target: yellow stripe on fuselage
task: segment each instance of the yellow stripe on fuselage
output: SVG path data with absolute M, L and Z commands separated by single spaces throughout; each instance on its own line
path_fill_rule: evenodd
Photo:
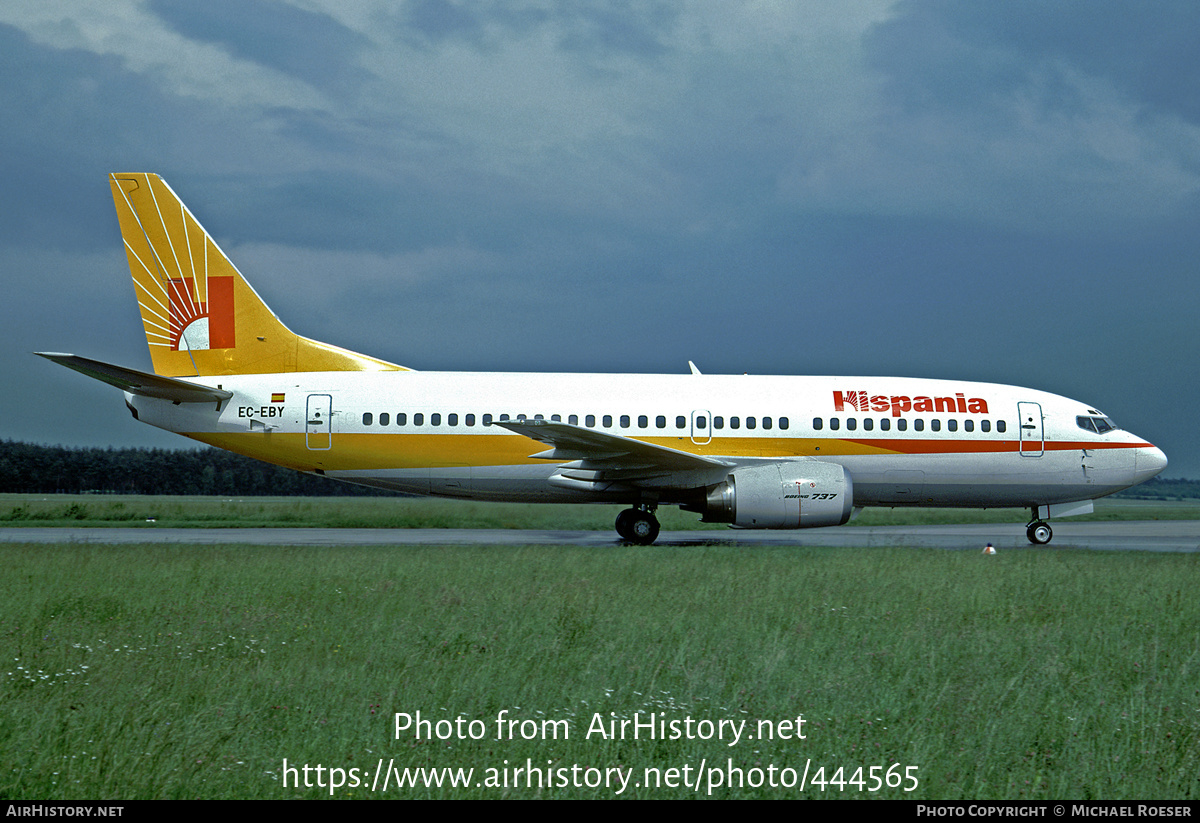
M 210 445 L 299 470 L 353 471 L 358 470 L 419 468 L 451 463 L 478 466 L 533 464 L 545 465 L 554 462 L 531 458 L 531 454 L 539 451 L 538 444 L 526 438 L 511 434 L 337 433 L 333 435 L 331 449 L 309 450 L 304 433 L 220 433 L 198 432 L 186 436 Z M 707 444 L 695 444 L 686 437 L 637 438 L 649 443 L 705 456 L 788 458 L 857 455 L 901 454 L 905 451 L 866 442 L 820 438 L 741 437 L 737 438 L 714 438 Z M 962 450 L 938 448 L 938 441 L 921 441 L 920 453 Z

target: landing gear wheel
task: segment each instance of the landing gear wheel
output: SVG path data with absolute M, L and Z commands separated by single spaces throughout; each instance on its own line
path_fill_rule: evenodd
M 635 509 L 628 509 L 621 512 L 616 519 L 616 529 L 620 537 L 627 541 L 640 545 L 650 545 L 659 537 L 660 525 L 655 516 L 647 511 Z
M 651 545 L 657 538 L 660 531 L 660 525 L 655 516 L 647 511 L 636 511 L 630 522 L 630 541 L 640 545 Z
M 636 509 L 626 509 L 619 513 L 616 519 L 615 528 L 619 536 L 625 540 L 632 540 L 632 535 L 630 527 L 632 517 L 638 513 Z
M 1038 521 L 1028 525 L 1027 530 L 1027 535 L 1028 539 L 1032 544 L 1039 545 L 1043 545 L 1049 543 L 1052 538 L 1053 534 L 1051 527 L 1046 523 L 1042 521 Z

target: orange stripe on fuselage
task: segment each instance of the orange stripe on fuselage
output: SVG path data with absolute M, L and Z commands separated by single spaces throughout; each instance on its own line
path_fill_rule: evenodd
M 942 439 L 924 439 L 920 440 L 900 439 L 847 440 L 847 442 L 874 444 L 881 453 L 886 452 L 898 454 L 938 454 L 997 453 L 1016 452 L 1021 450 L 1021 442 L 1013 440 L 1002 441 L 967 439 L 954 440 Z M 1036 450 L 1057 451 L 1138 448 L 1150 447 L 1149 443 L 1101 443 L 1078 441 L 1047 441 L 1027 441 L 1025 451 Z

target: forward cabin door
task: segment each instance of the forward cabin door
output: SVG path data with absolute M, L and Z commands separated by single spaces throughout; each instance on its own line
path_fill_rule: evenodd
M 1040 457 L 1044 452 L 1044 437 L 1042 412 L 1040 404 L 1032 402 L 1018 402 L 1020 442 L 1020 455 L 1027 457 Z

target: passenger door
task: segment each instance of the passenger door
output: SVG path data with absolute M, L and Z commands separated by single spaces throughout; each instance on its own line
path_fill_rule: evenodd
M 332 396 L 327 394 L 308 394 L 306 417 L 306 445 L 309 450 L 331 450 Z
M 1030 402 L 1018 402 L 1020 449 L 1020 455 L 1027 457 L 1040 457 L 1044 452 L 1044 437 L 1042 411 L 1039 403 Z

